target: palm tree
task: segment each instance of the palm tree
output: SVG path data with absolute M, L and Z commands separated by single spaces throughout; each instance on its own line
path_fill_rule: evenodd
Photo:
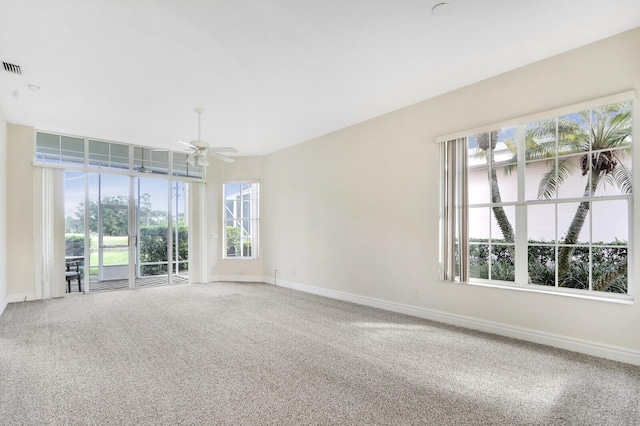
M 556 152 L 560 155 L 575 152 L 583 152 L 579 164 L 582 175 L 587 177 L 583 197 L 593 196 L 601 184 L 608 183 L 618 186 L 623 193 L 631 193 L 631 171 L 621 161 L 620 154 L 629 150 L 617 149 L 629 142 L 631 134 L 631 112 L 627 104 L 613 104 L 605 107 L 580 113 L 581 122 L 586 126 L 581 126 L 578 120 L 559 119 L 557 125 L 558 144 L 555 146 L 555 123 L 551 125 L 542 124 L 532 131 L 533 139 L 545 141 L 540 143 L 532 142 L 531 147 L 531 156 L 547 156 Z M 558 275 L 563 282 L 569 274 L 571 257 L 590 208 L 590 201 L 583 201 L 579 205 L 567 232 L 565 239 L 558 256 Z M 570 156 L 565 156 L 553 161 L 548 172 L 543 175 L 539 185 L 538 199 L 551 199 L 568 176 L 578 168 Z M 613 269 L 599 277 L 593 285 L 594 290 L 604 291 L 620 276 L 626 273 L 626 259 Z
M 495 204 L 501 204 L 502 202 L 495 166 L 494 152 L 499 136 L 499 131 L 493 131 L 489 132 L 481 133 L 476 136 L 478 147 L 485 155 L 488 166 L 488 177 L 491 194 L 491 202 Z M 499 205 L 492 207 L 494 216 L 503 235 L 505 242 L 510 243 L 514 243 L 514 233 L 513 228 L 502 206 Z

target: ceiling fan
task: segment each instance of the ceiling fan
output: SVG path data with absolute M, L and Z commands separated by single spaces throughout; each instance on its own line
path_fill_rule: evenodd
M 208 166 L 209 162 L 206 156 L 211 156 L 226 162 L 234 162 L 236 159 L 220 154 L 223 153 L 237 153 L 236 149 L 232 147 L 209 147 L 209 144 L 201 139 L 201 115 L 205 110 L 202 108 L 196 108 L 195 111 L 198 115 L 198 140 L 189 142 L 178 141 L 178 143 L 185 145 L 187 148 L 186 150 L 190 152 L 186 160 L 187 164 L 194 166 L 198 165 L 204 167 Z

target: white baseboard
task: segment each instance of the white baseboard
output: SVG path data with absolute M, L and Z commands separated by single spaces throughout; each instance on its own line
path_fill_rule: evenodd
M 236 275 L 215 275 L 213 276 L 208 276 L 207 278 L 208 282 L 223 282 L 227 281 L 232 282 L 244 282 L 263 283 L 265 278 L 266 277 L 260 276 Z
M 34 292 L 29 292 L 31 293 L 21 293 L 17 294 L 7 295 L 6 302 L 8 303 L 12 303 L 36 300 L 36 296 Z
M 4 311 L 5 310 L 8 303 L 5 297 L 4 299 L 0 300 L 0 317 Z
M 477 319 L 459 315 L 372 298 L 278 279 L 275 285 L 317 295 L 417 317 L 512 338 L 537 343 L 603 358 L 635 365 L 640 365 L 640 352 L 620 347 L 575 339 L 564 336 L 513 326 L 501 323 Z M 273 285 L 273 278 L 263 277 L 269 279 Z

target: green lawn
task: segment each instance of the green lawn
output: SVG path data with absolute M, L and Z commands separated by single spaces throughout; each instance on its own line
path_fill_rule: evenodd
M 114 265 L 128 265 L 128 251 L 127 247 L 122 247 L 120 248 L 105 248 L 103 252 L 103 263 L 105 266 Z M 98 255 L 98 249 L 99 245 L 97 236 L 91 236 L 91 240 L 90 271 L 90 275 L 97 275 Z M 107 246 L 116 245 L 127 245 L 128 240 L 128 236 L 103 236 L 103 244 Z

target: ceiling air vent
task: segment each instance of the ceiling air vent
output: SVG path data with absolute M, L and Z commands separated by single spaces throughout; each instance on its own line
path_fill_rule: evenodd
M 19 65 L 11 64 L 12 63 L 3 62 L 3 67 L 5 71 L 21 75 L 22 73 L 21 69 Z

